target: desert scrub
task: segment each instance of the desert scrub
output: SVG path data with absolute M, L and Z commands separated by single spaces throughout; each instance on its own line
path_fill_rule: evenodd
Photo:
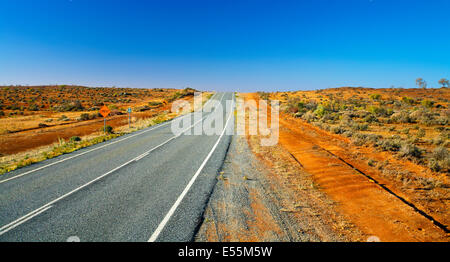
M 265 100 L 267 100 L 267 102 L 270 98 L 270 93 L 266 92 L 263 92 L 261 91 L 256 93 L 258 94 L 260 99 Z
M 316 116 L 315 118 L 315 114 L 310 111 L 306 112 L 302 117 L 302 119 L 303 119 L 309 123 L 315 120 Z
M 39 111 L 39 106 L 35 104 L 31 104 L 28 108 L 29 111 Z
M 408 135 L 410 131 L 410 128 L 404 128 L 401 132 L 406 135 Z
M 152 107 L 157 107 L 163 105 L 163 103 L 162 102 L 154 101 L 150 101 L 152 102 L 148 102 L 148 105 Z
M 377 117 L 373 114 L 369 114 L 364 117 L 364 122 L 370 123 L 374 122 L 378 122 L 379 121 Z
M 412 98 L 407 97 L 403 97 L 402 100 L 402 102 L 406 105 L 412 105 L 416 104 L 416 101 Z
M 74 142 L 78 142 L 82 140 L 79 136 L 74 136 L 70 138 L 69 141 L 73 143 Z
M 379 94 L 372 94 L 368 97 L 370 97 L 370 99 L 375 100 L 380 100 L 381 99 L 381 95 Z
M 403 157 L 419 159 L 422 157 L 422 151 L 420 148 L 413 144 L 412 143 L 404 142 L 401 147 L 399 151 L 399 155 Z
M 98 113 L 94 113 L 90 114 L 86 113 L 82 113 L 79 118 L 80 121 L 85 121 L 94 119 L 98 117 Z
M 448 150 L 444 147 L 438 147 L 434 149 L 433 154 L 433 158 L 435 158 L 437 160 L 444 160 L 448 158 L 449 156 Z
M 375 167 L 377 165 L 377 161 L 371 159 L 368 161 L 368 165 L 372 167 Z
M 367 107 L 367 111 L 377 116 L 388 116 L 388 111 L 383 107 L 379 107 L 371 105 Z
M 101 131 L 102 131 L 108 134 L 113 134 L 113 127 L 108 125 L 104 126 L 106 127 L 102 127 Z
M 426 131 L 424 129 L 420 128 L 419 128 L 416 135 L 417 138 L 421 138 L 425 137 L 426 133 Z
M 366 144 L 367 143 L 368 143 L 367 135 L 366 134 L 358 133 L 354 133 L 352 137 L 352 143 L 357 146 L 361 146 Z
M 360 124 L 358 123 L 353 123 L 355 124 L 351 125 L 352 130 L 357 131 L 367 131 L 369 129 L 369 125 L 365 123 Z
M 86 140 L 76 143 L 70 140 L 67 142 L 62 139 L 58 139 L 60 140 L 54 146 L 47 150 L 39 153 L 32 157 L 28 156 L 5 163 L 0 166 L 0 175 L 17 169 L 23 167 L 49 159 L 65 154 L 73 152 L 77 150 L 109 140 L 117 137 L 123 135 L 123 133 L 120 134 L 113 134 L 105 135 Z
M 181 99 L 187 96 L 193 96 L 195 94 L 196 90 L 188 87 L 180 91 L 177 92 L 167 99 L 169 101 L 167 102 L 172 102 L 178 99 Z
M 433 101 L 427 100 L 423 100 L 421 103 L 421 105 L 427 108 L 431 108 L 433 107 L 435 102 Z
M 390 120 L 394 123 L 411 123 L 413 122 L 412 119 L 408 113 L 404 111 L 400 111 L 400 112 L 395 113 L 391 115 Z
M 34 163 L 40 162 L 49 159 L 65 154 L 70 153 L 83 148 L 107 141 L 108 140 L 148 127 L 152 126 L 161 122 L 167 121 L 176 116 L 164 112 L 152 118 L 138 120 L 131 129 L 127 126 L 118 127 L 116 132 L 108 134 L 103 134 L 103 127 L 99 130 L 100 132 L 83 138 L 73 137 L 66 141 L 62 139 L 50 146 L 45 146 L 41 148 L 33 149 L 26 153 L 32 152 L 30 156 L 24 157 L 22 152 L 14 155 L 4 156 L 0 157 L 0 175 Z M 62 116 L 60 120 L 69 120 L 66 116 Z
M 448 172 L 450 167 L 450 156 L 448 151 L 447 148 L 441 146 L 434 149 L 432 154 L 432 158 L 430 159 L 429 166 L 433 171 L 438 172 L 444 171 Z
M 435 119 L 434 114 L 431 112 L 432 111 L 419 109 L 412 112 L 409 115 L 412 122 L 417 122 L 424 125 L 432 125 L 435 123 Z
M 346 131 L 347 131 L 344 127 L 339 125 L 340 126 L 335 126 L 331 127 L 331 132 L 335 134 L 342 134 Z
M 83 111 L 84 109 L 80 101 L 75 101 L 73 102 L 65 103 L 61 105 L 54 107 L 54 110 L 60 112 L 78 111 Z
M 400 138 L 396 137 L 392 137 L 392 138 L 381 139 L 376 142 L 374 146 L 378 147 L 384 151 L 388 151 L 395 152 L 399 151 L 402 145 L 402 142 Z

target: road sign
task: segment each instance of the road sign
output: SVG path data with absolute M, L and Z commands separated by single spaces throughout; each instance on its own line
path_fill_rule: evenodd
M 127 111 L 129 115 L 128 120 L 129 128 L 131 128 L 131 114 L 132 110 L 130 106 L 127 110 Z
M 111 112 L 109 108 L 105 106 L 103 106 L 99 111 L 99 112 L 102 116 L 106 118 L 110 113 Z

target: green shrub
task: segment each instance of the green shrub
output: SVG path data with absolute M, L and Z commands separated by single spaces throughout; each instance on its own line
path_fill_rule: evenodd
M 375 166 L 377 162 L 371 159 L 368 161 L 368 165 L 372 167 L 374 167 Z
M 413 98 L 405 97 L 403 97 L 402 99 L 402 103 L 403 102 L 406 104 L 410 105 L 414 105 L 416 102 Z
M 412 120 L 410 116 L 407 112 L 403 111 L 399 112 L 398 112 L 391 115 L 390 119 L 395 123 L 412 123 Z
M 341 134 L 345 132 L 347 130 L 341 126 L 335 126 L 331 128 L 331 132 L 335 134 Z
M 375 144 L 375 146 L 377 146 L 381 148 L 382 150 L 386 151 L 390 151 L 394 152 L 399 151 L 399 150 L 401 147 L 401 140 L 399 139 L 395 139 L 390 138 L 386 139 L 379 139 Z
M 448 150 L 444 147 L 440 146 L 442 147 L 438 147 L 433 150 L 433 158 L 437 160 L 444 160 L 448 158 L 449 158 L 449 154 Z
M 286 103 L 285 111 L 289 113 L 294 113 L 294 114 L 299 112 L 303 114 L 307 112 L 308 108 L 306 107 L 305 103 L 300 100 L 300 98 L 296 97 L 292 97 L 294 98 L 289 98 L 287 102 Z
M 194 95 L 196 90 L 188 87 L 181 91 L 179 91 L 174 94 L 169 98 L 168 99 L 169 102 L 172 102 L 178 99 L 180 99 L 187 96 L 192 96 Z
M 80 115 L 80 119 L 81 121 L 85 121 L 90 119 L 90 117 L 88 113 L 84 113 Z
M 29 111 L 39 111 L 39 107 L 35 104 L 31 104 L 28 108 Z
M 439 163 L 440 162 L 434 159 L 431 159 L 429 163 L 428 162 L 428 166 L 432 171 L 439 172 L 443 169 L 442 168 Z
M 359 134 L 354 134 L 352 140 L 353 143 L 357 146 L 361 146 L 367 143 L 366 137 L 362 136 L 357 135 Z
M 303 115 L 302 118 L 308 122 L 309 123 L 315 120 L 315 114 L 310 111 L 309 111 Z
M 18 110 L 22 108 L 20 107 L 16 104 L 14 104 L 6 106 L 6 109 L 13 110 Z
M 65 115 L 63 115 L 57 120 L 67 121 L 68 119 L 69 118 Z
M 79 136 L 74 136 L 70 138 L 69 141 L 72 142 L 78 142 L 82 140 Z
M 56 111 L 61 112 L 78 111 L 83 111 L 84 109 L 80 101 L 77 101 L 73 102 L 65 103 L 56 107 L 55 108 Z
M 399 151 L 400 155 L 404 157 L 408 157 L 421 158 L 422 156 L 422 152 L 416 145 L 405 142 L 406 143 L 403 143 Z
M 434 101 L 426 100 L 424 100 L 421 102 L 422 106 L 429 108 L 432 108 L 434 104 Z
M 315 116 L 316 114 L 319 118 L 323 118 L 322 117 L 330 112 L 329 109 L 324 106 L 325 105 L 320 104 L 314 112 Z
M 369 112 L 375 115 L 380 116 L 386 116 L 387 114 L 387 112 L 385 108 L 383 107 L 369 106 L 367 109 Z
M 416 137 L 417 136 L 419 138 L 423 138 L 426 134 L 425 130 L 421 128 L 418 130 Z
M 265 100 L 269 100 L 270 95 L 271 94 L 267 92 L 263 92 L 259 91 L 261 92 L 257 92 L 260 98 L 260 99 Z
M 378 118 L 374 115 L 372 114 L 367 115 L 364 119 L 364 121 L 369 123 L 374 122 L 378 122 Z
M 152 101 L 148 103 L 148 105 L 154 107 L 161 106 L 163 103 L 162 102 Z
M 353 137 L 354 133 L 350 130 L 346 130 L 343 134 L 345 136 L 349 138 Z
M 113 134 L 113 127 L 108 125 L 105 125 L 107 126 L 101 129 L 101 130 L 109 134 Z
M 364 124 L 360 124 L 356 123 L 357 124 L 354 124 L 351 126 L 353 130 L 363 131 L 367 131 L 369 129 L 369 125 L 365 123 Z
M 381 95 L 379 94 L 371 94 L 369 97 L 373 100 L 380 100 L 381 99 Z

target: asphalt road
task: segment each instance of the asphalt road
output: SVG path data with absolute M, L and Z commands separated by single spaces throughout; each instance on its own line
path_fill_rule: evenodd
M 231 136 L 225 129 L 234 129 L 234 110 L 226 110 L 226 101 L 234 100 L 233 93 L 216 93 L 204 107 L 203 118 L 210 119 L 221 119 L 222 128 L 218 134 L 208 135 L 191 135 L 184 133 L 177 136 L 171 130 L 171 121 L 109 141 L 8 173 L 0 177 L 0 241 L 51 241 L 64 242 L 68 240 L 85 242 L 94 241 L 191 241 L 198 226 L 205 206 L 216 180 L 217 172 L 224 160 Z M 203 125 L 190 114 L 183 117 L 192 119 L 185 130 L 192 130 L 193 126 Z M 221 103 L 224 110 L 217 110 L 214 103 Z

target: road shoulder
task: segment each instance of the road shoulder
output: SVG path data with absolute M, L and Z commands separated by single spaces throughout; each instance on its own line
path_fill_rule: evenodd
M 249 138 L 249 142 L 244 136 L 234 136 L 223 166 L 217 178 L 217 183 L 210 198 L 204 214 L 203 221 L 196 235 L 195 240 L 200 242 L 209 241 L 319 241 L 357 241 L 364 238 L 357 229 L 342 217 L 334 208 L 333 202 L 317 189 L 308 174 L 302 171 L 294 159 L 286 160 L 287 151 L 278 146 L 269 148 L 271 158 L 268 162 L 264 162 L 251 152 L 256 149 L 249 147 L 260 142 L 258 137 Z

